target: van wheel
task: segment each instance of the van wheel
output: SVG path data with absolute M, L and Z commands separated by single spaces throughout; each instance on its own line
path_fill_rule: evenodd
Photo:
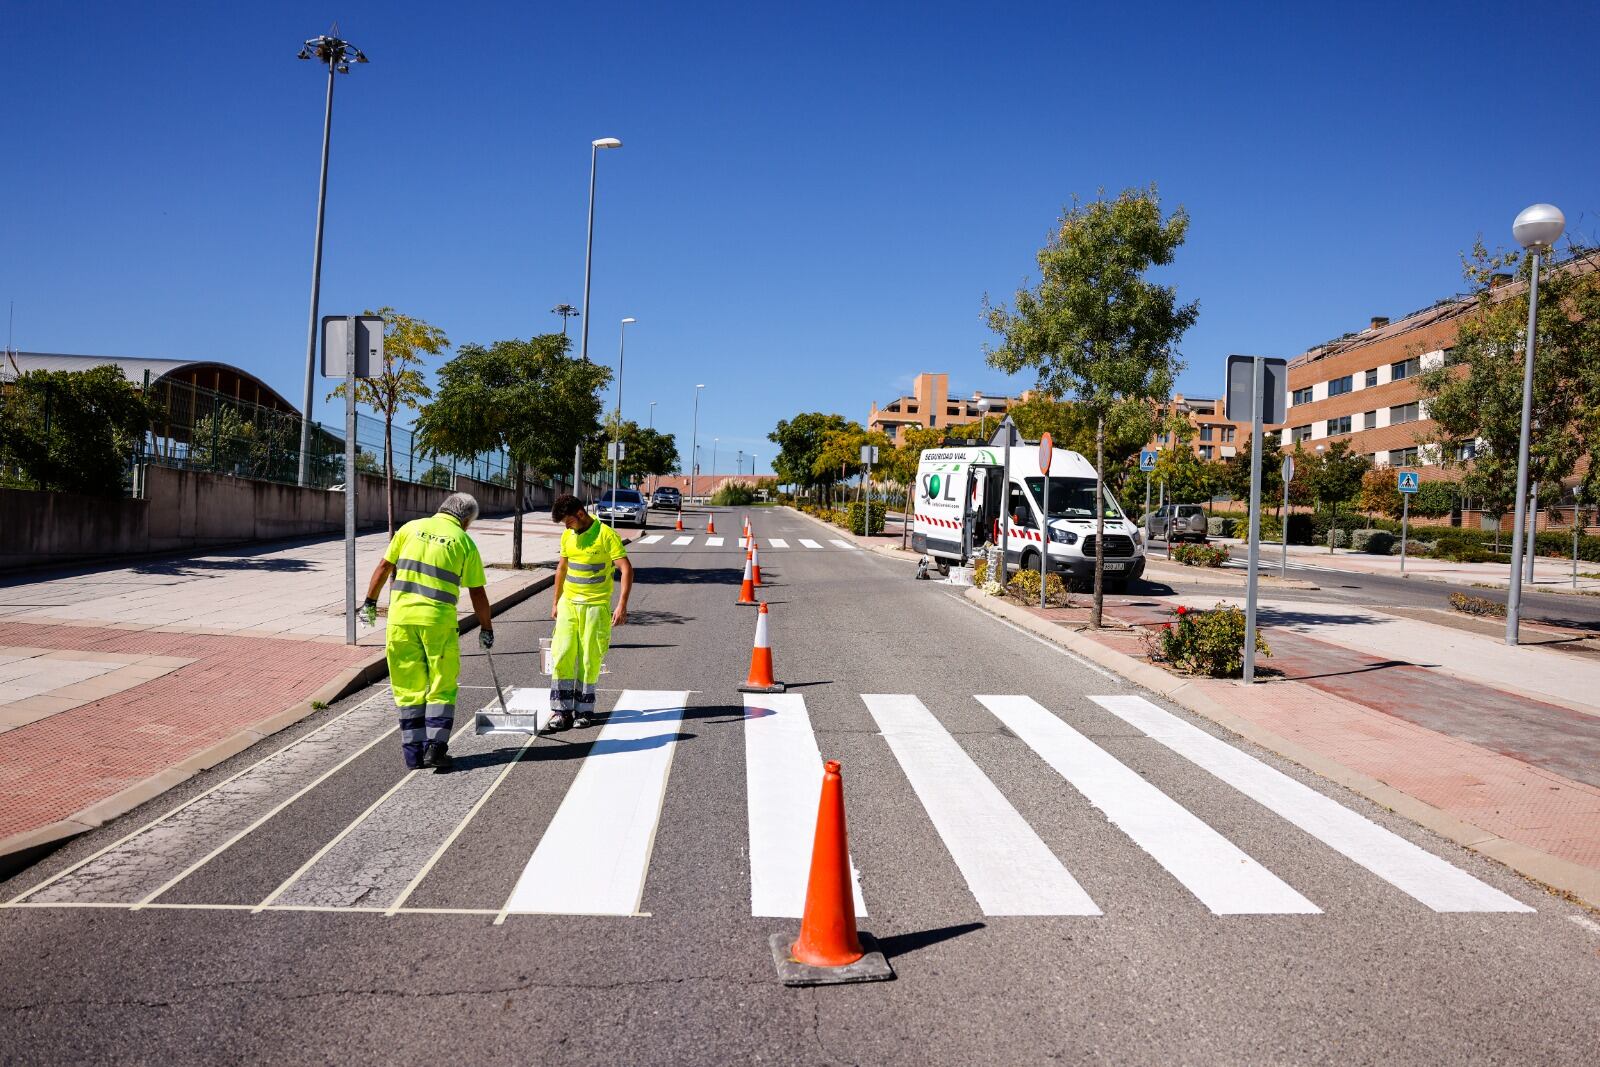
M 941 576 L 948 578 L 950 571 L 950 564 L 948 560 L 941 557 L 935 557 L 935 566 Z
M 1039 566 L 1039 558 L 1038 553 L 1031 549 L 1027 549 L 1021 555 L 1018 569 L 1024 571 L 1031 571 L 1037 573 Z

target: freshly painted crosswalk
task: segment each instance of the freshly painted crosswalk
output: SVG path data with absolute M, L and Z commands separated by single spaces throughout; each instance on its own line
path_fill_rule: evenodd
M 1129 911 L 1129 901 L 1098 889 L 1093 900 L 1077 879 L 1147 856 L 1203 910 L 1217 916 L 1292 916 L 1315 923 L 1337 894 L 1320 901 L 1316 873 L 1296 867 L 1269 870 L 1251 853 L 1260 842 L 1228 835 L 1089 737 L 1087 723 L 1126 725 L 1203 770 L 1206 788 L 1241 794 L 1284 821 L 1284 828 L 1377 877 L 1370 890 L 1402 907 L 1414 900 L 1437 912 L 1527 912 L 1533 909 L 1310 787 L 1138 696 L 1091 696 L 1076 708 L 1051 708 L 1026 695 L 938 696 L 940 710 L 969 701 L 1022 743 L 1013 758 L 1040 761 L 1060 778 L 1052 809 L 1090 831 L 1110 824 L 1113 843 L 1091 852 L 1066 852 L 1046 841 L 1008 795 L 1010 776 L 994 779 L 968 753 L 965 739 L 915 694 L 866 694 L 850 704 L 854 721 L 818 734 L 802 693 L 742 696 L 743 719 L 706 719 L 743 732 L 745 826 L 723 809 L 707 815 L 696 832 L 742 833 L 750 916 L 794 919 L 802 913 L 825 751 L 832 758 L 860 758 L 862 745 L 879 746 L 901 774 L 851 777 L 851 795 L 878 790 L 877 802 L 913 810 L 954 865 L 923 864 L 926 887 L 945 869 L 983 916 L 1116 917 Z M 400 773 L 374 786 L 348 820 L 277 867 L 279 881 L 239 900 L 195 905 L 179 889 L 298 804 L 323 807 L 348 785 L 352 764 L 379 744 L 393 745 L 396 712 L 386 693 L 347 711 L 13 898 L 5 907 L 233 908 L 249 912 L 313 911 L 376 914 L 463 912 L 505 921 L 520 914 L 641 916 L 675 904 L 653 897 L 649 871 L 658 848 L 684 848 L 682 823 L 660 841 L 674 753 L 691 736 L 680 729 L 690 704 L 727 704 L 725 695 L 625 689 L 589 749 L 567 748 L 580 761 L 565 790 L 528 829 L 482 824 L 485 806 L 528 787 L 528 752 L 588 742 L 582 734 L 523 740 L 459 731 L 451 744 L 458 764 L 452 774 Z M 904 886 L 906 855 L 855 845 L 855 905 L 906 914 L 917 902 L 883 897 L 889 886 Z M 504 871 L 500 884 L 433 882 L 463 836 L 490 834 Z
M 690 547 L 719 548 L 732 547 L 725 536 L 717 535 L 699 537 L 688 534 L 674 536 L 664 547 Z M 830 539 L 827 545 L 811 538 L 798 538 L 797 543 L 800 548 L 827 551 L 833 549 L 856 552 L 860 547 L 844 539 Z M 757 539 L 758 548 L 792 551 L 790 539 L 774 537 L 765 539 Z M 655 545 L 664 541 L 667 534 L 651 534 L 638 539 L 637 546 Z M 738 537 L 736 544 L 739 549 L 746 548 L 746 540 Z
M 780 538 L 769 538 L 768 543 L 771 547 L 779 549 L 786 549 L 789 547 L 786 539 Z

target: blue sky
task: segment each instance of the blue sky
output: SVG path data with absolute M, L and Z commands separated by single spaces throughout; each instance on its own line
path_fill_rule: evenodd
M 720 469 L 737 448 L 770 460 L 773 423 L 800 410 L 837 410 L 859 420 L 922 370 L 949 371 L 954 390 L 1025 388 L 984 366 L 981 297 L 1010 298 L 1068 196 L 1157 181 L 1167 204 L 1192 213 L 1190 240 L 1166 275 L 1202 312 L 1184 342 L 1184 392 L 1215 394 L 1228 352 L 1292 355 L 1381 315 L 1414 310 L 1460 288 L 1459 254 L 1478 235 L 1506 244 L 1515 212 L 1538 199 L 1560 204 L 1579 236 L 1596 239 L 1600 142 L 1593 134 L 1592 4 L 1095 5 L 811 4 L 83 4 L 11 0 L 4 17 L 9 87 L 0 118 L 0 302 L 16 301 L 16 345 L 24 350 L 219 359 L 252 369 L 297 403 L 300 398 L 324 78 L 294 53 L 333 22 L 373 60 L 338 81 L 322 306 L 325 314 L 389 304 L 442 326 L 458 344 L 559 329 L 554 304 L 581 301 L 588 141 L 617 135 L 626 147 L 601 156 L 590 357 L 614 362 L 619 319 L 630 314 L 625 412 L 689 439 L 693 384 L 704 381 L 700 440 L 719 438 Z

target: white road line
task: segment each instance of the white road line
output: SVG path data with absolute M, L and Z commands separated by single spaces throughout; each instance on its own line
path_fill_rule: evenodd
M 1600 934 L 1600 924 L 1584 916 L 1578 915 L 1569 915 L 1568 918 L 1573 922 L 1596 934 Z
M 660 534 L 652 534 L 645 537 L 641 538 L 639 543 L 642 545 L 654 544 L 664 539 L 664 535 Z
M 779 538 L 769 538 L 769 545 L 774 548 L 783 549 L 788 549 L 788 543 L 785 539 Z
M 861 696 L 985 915 L 1100 915 L 1098 907 L 1012 805 L 922 703 L 912 695 L 871 695 Z
M 677 537 L 670 543 L 674 546 L 685 546 L 693 543 L 694 538 L 686 535 Z
M 1364 817 L 1138 696 L 1091 696 L 1100 706 L 1236 789 L 1320 841 L 1437 912 L 1530 912 L 1534 910 Z
M 1008 620 L 993 615 L 959 595 L 947 593 L 945 595 L 971 609 L 985 615 L 1004 626 L 1027 638 L 1068 658 L 1118 685 L 1124 684 L 1124 679 L 1077 654 L 1057 644 L 1012 623 Z
M 202 800 L 290 749 L 314 738 L 352 714 L 366 709 L 373 704 L 387 699 L 389 688 L 385 685 L 379 693 L 335 716 L 316 728 L 292 740 L 191 798 L 179 804 L 153 819 L 15 897 L 10 903 L 17 903 L 76 871 Z
M 815 540 L 804 538 L 800 538 L 799 543 L 806 548 L 811 549 L 821 549 L 822 546 Z
M 803 697 L 799 694 L 745 694 L 745 742 L 751 881 L 751 912 L 752 916 L 800 918 L 803 914 L 821 790 L 823 763 Z M 857 872 L 852 861 L 852 886 L 857 915 L 866 915 Z
M 1025 696 L 979 696 L 978 700 L 1119 828 L 1180 882 L 1214 914 L 1320 914 L 1320 909 L 1182 806 L 1033 699 Z
M 136 910 L 150 903 L 272 818 L 322 782 L 385 739 L 399 731 L 397 725 L 386 730 L 324 772 L 202 858 L 186 867 L 178 874 L 144 897 L 132 907 Z
M 719 547 L 723 546 L 725 539 L 721 536 L 709 536 L 706 540 L 707 547 Z
M 687 692 L 626 690 L 618 701 L 496 921 L 508 913 L 632 915 L 638 913 Z
M 839 548 L 849 550 L 859 550 L 859 546 L 842 539 L 830 539 L 831 544 Z

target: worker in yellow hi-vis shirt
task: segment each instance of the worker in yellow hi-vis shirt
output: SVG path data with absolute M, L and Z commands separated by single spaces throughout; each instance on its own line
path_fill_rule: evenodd
M 564 493 L 553 502 L 552 519 L 567 526 L 562 536 L 551 614 L 556 623 L 551 653 L 550 730 L 590 726 L 595 720 L 595 697 L 601 666 L 610 645 L 611 627 L 627 622 L 627 604 L 633 581 L 633 571 L 620 538 L 613 529 L 590 516 L 574 496 Z M 611 606 L 614 566 L 621 574 L 620 594 L 615 609 Z
M 478 548 L 466 531 L 480 511 L 475 498 L 463 492 L 449 495 L 434 516 L 408 522 L 394 535 L 382 560 L 372 574 L 362 612 L 368 625 L 375 624 L 377 597 L 389 575 L 394 575 L 386 631 L 386 655 L 393 693 L 398 709 L 403 754 L 407 768 L 431 767 L 446 772 L 454 765 L 447 749 L 453 725 L 460 667 L 457 604 L 461 587 L 468 590 L 479 627 L 479 643 L 484 650 L 493 647 L 494 635 L 484 569 Z

